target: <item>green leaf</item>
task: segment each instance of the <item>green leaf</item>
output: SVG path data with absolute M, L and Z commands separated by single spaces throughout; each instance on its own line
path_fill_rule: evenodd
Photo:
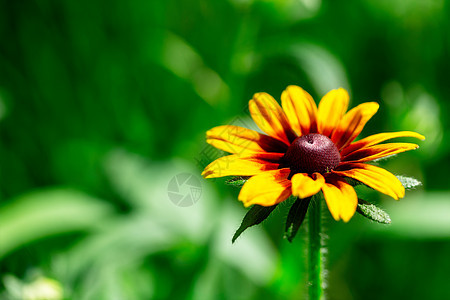
M 237 176 L 239 177 L 234 177 L 226 181 L 225 183 L 232 186 L 237 187 L 239 188 L 243 186 L 246 181 L 247 181 L 249 177 L 245 177 Z
M 376 164 L 381 161 L 383 161 L 389 159 L 390 159 L 397 156 L 397 154 L 391 154 L 393 155 L 388 155 L 380 158 L 374 159 L 372 162 Z
M 420 181 L 412 177 L 408 177 L 399 175 L 396 175 L 396 176 L 400 181 L 405 188 L 406 189 L 413 189 L 417 187 L 417 186 L 421 186 L 422 184 Z
M 258 205 L 254 205 L 247 213 L 244 218 L 240 226 L 236 232 L 235 233 L 232 239 L 232 243 L 236 242 L 235 241 L 246 229 L 250 227 L 258 224 L 265 220 L 271 213 L 275 208 L 277 205 L 267 207 Z
M 311 200 L 311 197 L 301 199 L 299 197 L 291 207 L 289 211 L 286 223 L 285 232 L 285 239 L 286 237 L 290 243 L 294 239 L 301 225 L 304 220 L 309 204 Z
M 359 213 L 363 216 L 371 220 L 384 224 L 389 224 L 391 223 L 391 219 L 390 217 L 385 211 L 378 207 L 362 199 L 358 198 L 358 202 L 357 211 Z

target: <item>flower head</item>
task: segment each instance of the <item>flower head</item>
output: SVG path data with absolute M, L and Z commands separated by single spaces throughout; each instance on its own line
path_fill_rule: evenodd
M 405 189 L 396 176 L 386 170 L 367 163 L 379 158 L 418 148 L 418 145 L 410 143 L 381 143 L 387 140 L 400 137 L 413 137 L 424 140 L 423 135 L 408 131 L 375 134 L 355 142 L 354 141 L 370 118 L 377 112 L 379 105 L 374 102 L 363 103 L 347 112 L 349 97 L 347 91 L 341 88 L 329 92 L 321 99 L 318 108 L 311 96 L 299 86 L 288 86 L 281 96 L 281 107 L 268 93 L 257 93 L 249 103 L 250 112 L 254 121 L 265 134 L 241 127 L 228 125 L 215 127 L 207 132 L 207 142 L 213 146 L 232 154 L 217 159 L 206 167 L 202 174 L 206 178 L 229 176 L 251 176 L 242 188 L 238 198 L 247 206 L 255 204 L 263 206 L 273 206 L 287 199 L 292 195 L 302 199 L 322 192 L 330 212 L 335 220 L 349 221 L 357 209 L 358 198 L 354 189 L 345 179 L 351 178 L 396 199 L 404 197 Z

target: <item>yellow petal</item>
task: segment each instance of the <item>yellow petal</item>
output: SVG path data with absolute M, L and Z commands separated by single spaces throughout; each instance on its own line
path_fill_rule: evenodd
M 325 181 L 322 175 L 318 173 L 314 173 L 313 175 L 316 179 L 311 178 L 308 174 L 304 173 L 297 173 L 291 178 L 292 186 L 292 194 L 302 199 L 314 195 L 319 192 L 321 188 Z
M 339 175 L 349 177 L 357 180 L 367 185 L 380 192 L 390 196 L 397 200 L 404 197 L 405 191 L 403 186 L 396 176 L 389 172 L 384 169 L 372 165 L 361 163 L 346 163 L 340 166 L 339 166 L 337 170 L 332 172 Z
M 353 152 L 349 155 L 343 158 L 342 161 L 363 162 L 365 162 L 373 160 L 403 152 L 416 149 L 420 146 L 410 143 L 388 143 L 386 144 L 382 144 L 376 145 L 358 150 Z
M 214 178 L 228 176 L 251 176 L 270 170 L 276 170 L 279 166 L 278 161 L 282 158 L 283 154 L 281 153 L 260 153 L 242 157 L 238 155 L 228 155 L 215 160 L 206 167 L 202 174 L 203 178 Z
M 347 147 L 343 149 L 342 154 L 344 156 L 354 151 L 374 145 L 390 139 L 401 137 L 413 137 L 422 140 L 426 138 L 422 135 L 414 132 L 408 131 L 402 131 L 400 132 L 381 133 L 372 135 L 348 145 Z
M 333 217 L 337 221 L 341 219 L 345 222 L 348 222 L 354 214 L 356 210 L 358 200 L 357 199 L 357 195 L 354 189 L 342 179 L 331 178 L 327 178 L 327 182 L 322 186 L 322 190 L 328 207 Z
M 242 155 L 251 154 L 257 152 L 273 152 L 284 153 L 287 149 L 287 145 L 276 139 L 249 129 L 237 126 L 227 125 L 215 127 L 207 131 L 207 142 L 217 148 L 230 153 Z
M 246 182 L 242 188 L 238 197 L 244 204 L 247 207 L 253 204 L 256 204 L 264 206 L 271 206 L 279 203 L 287 199 L 291 194 L 291 181 L 287 179 L 290 172 L 290 168 L 285 168 L 272 171 L 267 171 L 252 177 Z
M 343 116 L 347 110 L 349 101 L 349 96 L 347 91 L 343 88 L 339 88 L 331 91 L 326 94 L 321 100 L 319 104 L 318 113 L 318 121 L 319 133 L 329 137 L 338 125 Z
M 281 98 L 282 107 L 292 128 L 298 136 L 305 135 L 317 131 L 317 107 L 311 95 L 301 88 L 297 86 L 291 85 L 282 93 Z
M 254 121 L 260 129 L 269 135 L 282 141 L 288 145 L 297 137 L 292 130 L 285 114 L 278 103 L 277 103 L 273 97 L 266 93 L 257 93 L 249 103 L 249 110 Z
M 368 102 L 359 105 L 348 112 L 344 115 L 338 126 L 333 133 L 331 139 L 337 146 L 339 150 L 353 141 L 359 134 L 370 119 L 377 111 L 379 107 L 378 103 L 372 102 Z
M 342 180 L 338 180 L 334 183 L 340 191 L 342 195 L 340 202 L 340 217 L 344 222 L 348 222 L 352 217 L 356 211 L 358 200 L 357 195 L 353 187 L 349 185 L 349 184 Z
M 342 194 L 340 190 L 334 185 L 329 183 L 325 183 L 322 187 L 322 191 L 329 210 L 331 214 L 336 221 L 340 220 L 340 204 L 339 200 L 342 196 Z

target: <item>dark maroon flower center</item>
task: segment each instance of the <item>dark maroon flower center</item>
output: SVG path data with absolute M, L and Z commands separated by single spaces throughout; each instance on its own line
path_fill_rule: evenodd
M 340 154 L 335 144 L 327 137 L 323 135 L 314 133 L 298 137 L 290 146 L 283 158 L 283 167 L 288 166 L 291 170 L 291 175 L 298 173 L 307 173 L 311 174 L 315 172 L 321 173 L 321 174 L 329 172 L 339 165 L 340 161 Z

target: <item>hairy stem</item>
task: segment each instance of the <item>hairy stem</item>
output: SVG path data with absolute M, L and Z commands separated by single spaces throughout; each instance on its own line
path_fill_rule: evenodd
M 323 279 L 323 260 L 321 248 L 322 248 L 321 223 L 321 197 L 315 197 L 311 203 L 308 212 L 309 216 L 308 220 L 309 232 L 309 247 L 308 260 L 309 264 L 308 268 L 309 284 L 309 300 L 317 300 L 323 297 L 322 281 Z

